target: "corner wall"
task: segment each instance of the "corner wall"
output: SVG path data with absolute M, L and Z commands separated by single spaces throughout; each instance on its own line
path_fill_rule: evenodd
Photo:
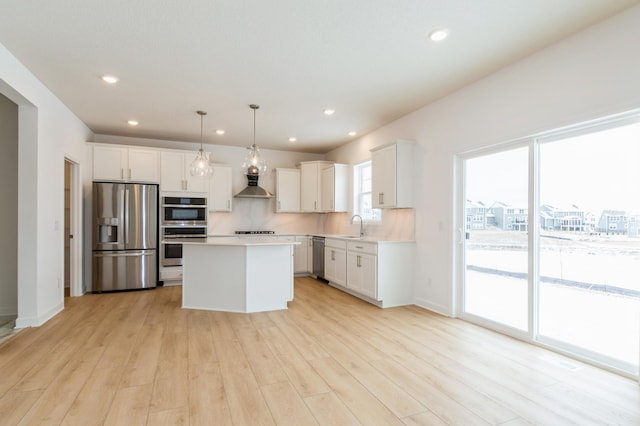
M 63 263 L 64 243 L 63 227 L 64 219 L 64 158 L 69 158 L 80 164 L 80 172 L 86 188 L 91 176 L 91 164 L 86 162 L 86 141 L 91 138 L 91 131 L 22 64 L 0 43 L 0 93 L 18 105 L 18 192 L 18 312 L 17 327 L 39 326 L 64 308 L 63 277 L 64 267 Z
M 18 106 L 7 98 L 0 94 L 0 151 L 0 200 L 0 222 L 5 225 L 0 240 L 0 316 L 9 315 L 16 315 L 18 311 L 18 249 L 18 234 L 17 230 L 18 216 Z

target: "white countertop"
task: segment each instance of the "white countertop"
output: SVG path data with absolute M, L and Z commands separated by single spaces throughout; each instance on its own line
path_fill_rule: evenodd
M 208 235 L 209 238 L 221 239 L 226 238 L 240 238 L 249 240 L 262 239 L 266 240 L 271 239 L 275 239 L 285 237 L 290 237 L 302 235 L 311 236 L 318 236 L 327 238 L 342 239 L 348 241 L 358 241 L 376 243 L 414 243 L 416 240 L 400 240 L 395 238 L 391 238 L 368 236 L 366 235 L 361 238 L 356 236 L 340 234 L 294 234 L 284 233 L 282 234 L 267 234 L 261 235 L 257 234 L 229 235 L 214 235 Z
M 205 239 L 200 239 L 180 238 L 165 240 L 162 242 L 169 243 L 180 243 L 184 245 L 217 246 L 255 246 L 278 245 L 298 245 L 302 243 L 286 239 L 275 237 L 260 237 L 246 238 L 231 236 L 226 237 L 209 237 Z

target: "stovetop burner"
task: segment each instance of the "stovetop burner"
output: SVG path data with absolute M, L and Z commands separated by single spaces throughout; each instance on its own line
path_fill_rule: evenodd
M 248 234 L 252 235 L 269 234 L 274 234 L 274 231 L 268 231 L 260 230 L 258 231 L 235 231 L 235 234 L 240 234 L 244 235 Z

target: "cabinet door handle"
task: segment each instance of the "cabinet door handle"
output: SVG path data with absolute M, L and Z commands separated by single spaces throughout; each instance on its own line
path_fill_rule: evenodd
M 335 261 L 335 252 L 333 249 L 331 252 L 331 260 L 334 261 Z
M 317 201 L 314 201 L 314 211 L 317 210 Z
M 132 179 L 131 175 L 132 176 L 131 172 L 131 168 L 129 168 L 128 171 L 128 179 L 130 180 Z
M 382 192 L 380 193 L 379 194 L 379 204 L 382 205 L 384 204 L 384 193 Z
M 359 255 L 357 255 L 357 267 L 361 267 L 361 256 Z
M 230 209 L 231 207 L 230 208 L 231 201 L 229 200 L 227 200 L 227 208 Z
M 121 180 L 124 180 L 124 170 L 125 169 L 121 168 Z
M 280 211 L 281 207 L 281 201 L 278 201 L 278 208 Z

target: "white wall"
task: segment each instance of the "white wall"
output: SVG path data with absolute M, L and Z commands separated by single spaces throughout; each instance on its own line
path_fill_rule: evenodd
M 454 156 L 460 153 L 608 115 L 640 108 L 640 56 L 638 49 L 640 42 L 640 6 L 636 6 L 620 14 L 533 55 L 465 88 L 327 154 L 327 159 L 339 162 L 353 162 L 368 158 L 368 149 L 399 139 L 408 139 L 417 141 L 415 160 L 416 226 L 417 256 L 414 289 L 416 303 L 447 315 L 455 314 L 454 252 Z
M 18 219 L 18 210 L 17 206 L 18 198 L 18 106 L 4 96 L 0 95 L 0 198 L 2 202 L 0 206 L 0 223 L 5 224 L 0 241 L 0 316 L 7 315 L 16 315 L 18 307 L 17 281 L 18 277 L 17 269 L 18 261 L 17 251 L 18 235 L 17 229 Z
M 0 45 L 0 93 L 19 105 L 19 152 L 18 249 L 18 327 L 41 325 L 63 308 L 63 269 L 64 179 L 64 160 L 65 156 L 80 164 L 80 170 L 85 188 L 90 184 L 91 164 L 86 162 L 86 140 L 91 139 L 91 132 L 77 117 L 18 61 L 4 46 Z

